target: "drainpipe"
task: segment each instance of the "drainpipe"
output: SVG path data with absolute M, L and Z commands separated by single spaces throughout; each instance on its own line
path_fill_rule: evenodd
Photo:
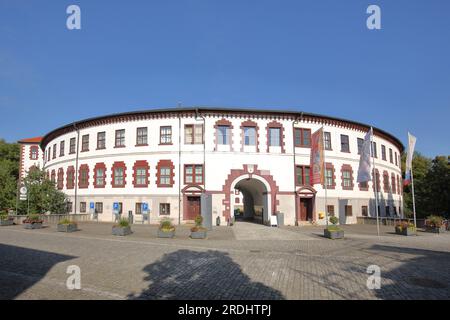
M 198 108 L 196 109 L 195 120 L 197 121 L 201 119 L 203 122 L 202 138 L 203 146 L 203 180 L 204 188 L 203 192 L 206 192 L 206 166 L 205 168 L 206 160 L 206 150 L 205 135 L 206 121 L 204 116 L 200 115 Z
M 75 170 L 74 185 L 75 189 L 74 200 L 74 214 L 76 214 L 77 208 L 77 200 L 78 180 L 78 169 L 79 149 L 79 130 L 74 121 L 73 126 L 77 133 L 76 146 L 76 159 L 75 166 L 76 166 Z M 70 144 L 69 147 L 70 149 Z
M 181 171 L 181 115 L 179 111 L 178 114 L 179 125 L 178 144 L 178 171 L 179 175 L 178 177 L 179 181 L 178 186 L 179 184 L 178 196 L 178 200 L 179 204 L 178 207 L 179 211 L 178 220 L 178 225 L 182 224 L 181 223 L 181 174 L 182 176 Z
M 295 124 L 298 124 L 303 118 L 303 113 L 302 111 L 300 117 L 295 119 L 292 123 L 293 144 L 293 153 L 294 173 L 294 186 L 295 206 L 295 225 L 298 226 L 298 205 L 297 200 L 298 202 L 296 191 L 296 159 L 295 140 Z

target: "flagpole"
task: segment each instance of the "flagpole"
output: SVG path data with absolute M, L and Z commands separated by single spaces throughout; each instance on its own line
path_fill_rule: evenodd
M 375 209 L 376 213 L 377 229 L 377 234 L 379 238 L 380 236 L 379 222 L 378 203 L 378 199 L 377 180 L 376 169 L 375 164 L 375 160 L 373 146 L 373 129 L 371 126 L 371 141 L 370 148 L 372 157 L 373 167 L 373 174 L 374 178 L 373 181 L 375 193 Z
M 413 173 L 412 164 L 411 162 L 411 164 L 411 169 L 410 167 L 411 176 L 411 180 L 412 196 L 413 208 L 414 222 L 414 226 L 417 234 L 416 212 L 415 205 L 414 184 Z
M 327 200 L 327 181 L 326 174 L 327 168 L 326 170 L 325 151 L 325 147 L 324 142 L 325 144 L 323 126 L 322 124 L 322 135 L 323 159 L 323 167 L 324 173 L 323 171 L 322 177 L 324 181 L 325 197 L 325 209 L 326 225 L 327 229 L 328 227 L 328 223 L 329 217 L 328 219 Z

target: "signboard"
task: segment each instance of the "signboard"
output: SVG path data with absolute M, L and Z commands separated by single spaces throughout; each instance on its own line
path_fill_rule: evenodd
M 114 202 L 113 205 L 113 212 L 114 214 L 118 214 L 119 212 L 119 204 L 118 202 Z
M 277 216 L 273 215 L 271 215 L 270 218 L 270 225 L 273 226 L 278 226 L 277 220 Z
M 90 213 L 93 214 L 95 213 L 95 204 L 94 202 L 90 202 L 89 207 Z
M 20 195 L 19 196 L 19 200 L 23 201 L 27 200 L 27 193 L 28 191 L 26 187 L 25 186 L 21 186 L 19 190 Z

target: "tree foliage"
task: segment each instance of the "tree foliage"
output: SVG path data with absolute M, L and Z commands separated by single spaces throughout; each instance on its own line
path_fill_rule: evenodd
M 18 144 L 13 144 L 7 143 L 2 139 L 0 139 L 0 210 L 11 208 L 15 207 L 17 184 L 19 173 L 19 169 L 20 149 Z

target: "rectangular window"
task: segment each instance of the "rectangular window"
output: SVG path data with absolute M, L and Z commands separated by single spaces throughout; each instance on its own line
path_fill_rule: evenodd
M 343 187 L 348 188 L 352 187 L 352 185 L 351 172 L 349 170 L 345 170 L 341 173 L 343 173 Z
M 393 152 L 391 148 L 390 147 L 389 152 L 390 163 L 393 163 Z
M 124 172 L 123 168 L 119 167 L 121 168 L 114 168 L 114 185 L 117 186 L 123 186 L 124 184 Z
M 368 188 L 368 182 L 366 181 L 358 183 L 360 184 L 360 188 L 364 188 L 364 189 Z
M 349 141 L 349 136 L 347 135 L 341 135 L 341 152 L 350 152 Z
M 160 203 L 159 208 L 159 214 L 162 215 L 170 215 L 170 204 L 168 203 Z
M 147 127 L 138 127 L 137 130 L 136 145 L 140 146 L 144 146 L 147 145 Z
M 86 202 L 80 202 L 80 213 L 86 213 Z
M 398 216 L 397 213 L 397 207 L 393 206 L 393 213 L 394 217 Z
M 367 217 L 368 215 L 368 206 L 362 206 L 361 208 L 361 212 L 363 217 Z
M 387 160 L 386 157 L 386 147 L 383 145 L 381 145 L 382 156 L 382 160 Z
M 350 205 L 345 205 L 345 216 L 352 216 L 352 206 Z
M 333 187 L 333 170 L 329 168 L 325 169 L 325 176 L 326 186 L 329 187 Z
M 61 141 L 60 144 L 60 157 L 64 156 L 65 150 L 65 141 Z
M 269 146 L 274 146 L 276 147 L 281 146 L 280 128 L 269 128 Z
M 185 144 L 203 144 L 203 125 L 201 124 L 192 125 L 194 124 L 188 124 L 190 125 L 185 125 Z
M 68 213 L 72 213 L 73 211 L 73 203 L 71 202 L 67 202 L 67 204 L 66 209 Z
M 390 206 L 386 206 L 385 209 L 386 217 L 390 217 Z
M 87 134 L 88 135 L 83 135 L 82 138 L 82 147 L 81 151 L 83 152 L 85 151 L 89 151 L 89 135 Z
M 140 167 L 136 168 L 136 185 L 147 185 L 147 168 L 141 167 L 143 168 L 138 168 Z
M 226 145 L 230 144 L 230 127 L 228 126 L 218 126 L 217 128 L 217 132 L 218 144 L 221 145 Z
M 310 167 L 308 166 L 297 166 L 296 169 L 296 177 L 297 185 L 310 185 Z
M 374 158 L 377 158 L 377 147 L 376 142 L 372 142 L 372 148 L 371 153 Z
M 160 167 L 159 170 L 159 180 L 160 178 L 159 184 L 162 185 L 166 186 L 171 185 L 171 168 L 167 167 Z
M 75 147 L 76 149 L 76 138 L 71 138 L 70 141 L 69 152 L 70 154 L 74 154 L 76 152 Z
M 88 184 L 88 171 L 85 169 L 84 169 L 80 171 L 80 186 L 87 186 Z
M 398 166 L 398 159 L 397 152 L 395 152 L 395 165 Z
M 161 126 L 160 129 L 160 144 L 171 144 L 172 142 L 172 127 L 170 126 Z
M 137 215 L 141 215 L 142 213 L 142 204 L 143 203 L 139 202 L 135 204 L 135 214 Z
M 311 145 L 311 131 L 310 129 L 300 128 L 295 128 L 294 130 L 295 144 L 296 147 L 310 147 Z
M 203 182 L 203 165 L 185 165 L 185 184 L 202 184 Z
M 357 138 L 358 154 L 358 155 L 362 153 L 361 152 L 363 147 L 364 139 L 360 138 Z
M 57 158 L 56 157 L 57 147 L 56 149 L 56 144 L 54 144 L 53 147 L 53 159 Z
M 125 147 L 125 129 L 120 129 L 115 131 L 115 147 Z
M 104 186 L 105 184 L 105 170 L 103 168 L 100 168 L 96 169 L 96 185 L 99 186 Z
M 31 159 L 33 160 L 37 160 L 38 158 L 38 147 L 36 146 L 32 146 L 31 149 Z
M 330 216 L 335 216 L 334 205 L 327 205 L 327 211 L 329 216 L 332 217 Z
M 97 149 L 105 149 L 106 145 L 106 133 L 104 132 L 98 132 L 97 135 Z
M 244 145 L 248 146 L 252 146 L 256 145 L 256 128 L 254 127 L 244 127 Z
M 324 132 L 324 149 L 327 150 L 332 150 L 331 137 L 331 133 L 329 132 Z
M 103 203 L 101 202 L 96 202 L 95 205 L 95 213 L 101 214 L 102 212 L 103 214 Z
M 72 189 L 74 186 L 74 173 L 73 169 L 71 170 L 68 169 L 67 174 L 67 189 Z

